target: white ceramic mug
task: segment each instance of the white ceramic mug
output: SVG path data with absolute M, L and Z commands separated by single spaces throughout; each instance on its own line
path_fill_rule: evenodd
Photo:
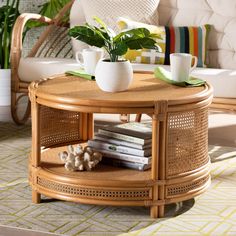
M 83 49 L 82 52 L 78 51 L 77 51 L 75 55 L 76 59 L 76 60 L 80 66 L 84 68 L 84 69 L 87 74 L 94 75 L 95 73 L 96 66 L 98 62 L 98 61 L 102 59 L 104 54 L 103 50 L 98 48 L 89 48 L 87 49 Z
M 193 69 L 196 68 L 198 61 L 197 57 L 190 54 L 184 53 L 172 53 L 174 54 L 170 54 L 170 60 L 171 74 L 172 80 L 179 82 L 185 81 L 189 79 L 190 74 Z M 194 58 L 194 64 L 191 68 L 192 61 Z

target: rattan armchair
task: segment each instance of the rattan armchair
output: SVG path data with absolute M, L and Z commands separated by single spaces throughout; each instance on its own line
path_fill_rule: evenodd
M 67 16 L 74 1 L 73 0 L 66 5 L 64 7 L 54 19 L 50 19 L 46 17 L 42 16 L 38 14 L 33 14 L 25 13 L 19 16 L 15 23 L 12 36 L 11 53 L 11 68 L 12 72 L 11 81 L 11 111 L 13 120 L 18 124 L 24 124 L 27 120 L 30 115 L 30 102 L 28 99 L 28 105 L 23 114 L 18 114 L 18 109 L 20 100 L 24 97 L 28 97 L 28 90 L 29 82 L 22 81 L 18 73 L 18 69 L 20 60 L 22 56 L 23 45 L 22 41 L 23 37 L 24 28 L 27 22 L 30 20 L 38 21 L 46 24 L 45 29 L 33 46 L 27 57 L 49 57 L 72 58 L 72 48 L 70 43 L 71 39 L 69 38 L 67 33 L 69 24 L 68 21 L 65 21 L 65 16 Z

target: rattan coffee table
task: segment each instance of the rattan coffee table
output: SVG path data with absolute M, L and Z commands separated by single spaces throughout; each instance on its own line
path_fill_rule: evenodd
M 171 85 L 154 78 L 153 74 L 143 73 L 135 73 L 133 82 L 128 91 L 116 93 L 107 93 L 100 91 L 95 82 L 76 77 L 61 75 L 31 83 L 29 89 L 32 106 L 32 151 L 29 166 L 29 178 L 32 189 L 32 199 L 34 203 L 39 203 L 41 194 L 58 199 L 89 204 L 98 204 L 120 206 L 149 206 L 151 217 L 164 217 L 164 205 L 189 199 L 204 192 L 210 184 L 208 145 L 208 107 L 212 100 L 212 87 L 208 84 L 204 86 L 195 88 L 184 88 Z M 59 152 L 66 149 L 67 144 L 78 143 L 84 143 L 93 137 L 94 128 L 93 113 L 139 114 L 143 113 L 148 114 L 152 117 L 153 130 L 152 139 L 152 169 L 145 171 L 141 171 L 115 167 L 100 164 L 91 172 L 67 172 L 58 157 Z

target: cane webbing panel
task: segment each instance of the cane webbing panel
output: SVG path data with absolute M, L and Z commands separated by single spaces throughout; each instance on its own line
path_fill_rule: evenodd
M 151 198 L 151 188 L 142 188 L 141 189 L 135 188 L 137 189 L 133 188 L 134 189 L 129 188 L 126 190 L 117 188 L 117 190 L 106 190 L 103 188 L 99 189 L 95 188 L 89 188 L 73 185 L 69 185 L 52 181 L 38 176 L 37 180 L 37 184 L 42 187 L 49 190 L 57 193 L 61 193 L 69 195 L 72 197 L 90 198 L 88 197 L 104 200 L 102 199 L 113 200 L 150 200 Z
M 207 155 L 208 145 L 208 113 L 207 109 L 200 109 L 192 111 L 184 112 L 168 113 L 168 126 L 167 130 L 168 134 L 167 143 L 167 152 L 166 169 L 167 179 L 172 178 L 179 174 L 194 170 L 208 163 L 209 160 Z
M 206 184 L 209 180 L 210 176 L 208 175 L 206 176 L 194 181 L 190 181 L 186 183 L 183 183 L 171 185 L 166 187 L 166 197 L 168 198 L 172 198 L 182 194 L 183 195 L 192 191 L 200 188 Z
M 40 130 L 41 146 L 45 146 L 46 147 L 54 145 L 72 142 L 79 141 L 80 139 L 79 131 L 80 119 L 80 113 L 76 112 L 67 111 L 50 108 L 45 106 L 41 106 L 40 111 Z

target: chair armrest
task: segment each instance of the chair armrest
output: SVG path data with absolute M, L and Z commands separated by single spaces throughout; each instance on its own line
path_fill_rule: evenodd
M 61 23 L 61 20 L 70 9 L 74 1 L 75 0 L 71 0 L 71 1 L 67 3 L 55 17 L 54 19 L 51 19 L 45 16 L 39 15 L 41 14 L 25 13 L 21 14 L 17 19 L 14 25 L 12 33 L 10 59 L 12 74 L 11 72 L 12 82 L 11 84 L 14 91 L 18 91 L 18 90 L 20 86 L 20 79 L 18 75 L 18 70 L 20 59 L 22 55 L 22 48 L 23 41 L 22 43 L 24 27 L 29 20 L 39 21 L 38 22 L 49 24 L 48 25 L 48 26 L 40 36 L 36 43 L 33 47 L 29 55 L 28 56 L 33 58 L 36 54 L 39 48 L 44 41 L 47 37 L 54 25 L 58 25 L 58 27 Z M 65 26 L 64 22 L 62 26 Z
M 11 62 L 11 69 L 14 70 L 17 68 L 18 68 L 19 62 L 22 52 L 22 44 L 23 34 L 24 28 L 26 24 L 29 20 L 34 20 L 40 22 L 49 24 L 53 24 L 54 22 L 53 20 L 49 18 L 38 14 L 24 13 L 23 12 L 17 19 L 14 25 L 12 33 L 11 50 L 10 54 Z

